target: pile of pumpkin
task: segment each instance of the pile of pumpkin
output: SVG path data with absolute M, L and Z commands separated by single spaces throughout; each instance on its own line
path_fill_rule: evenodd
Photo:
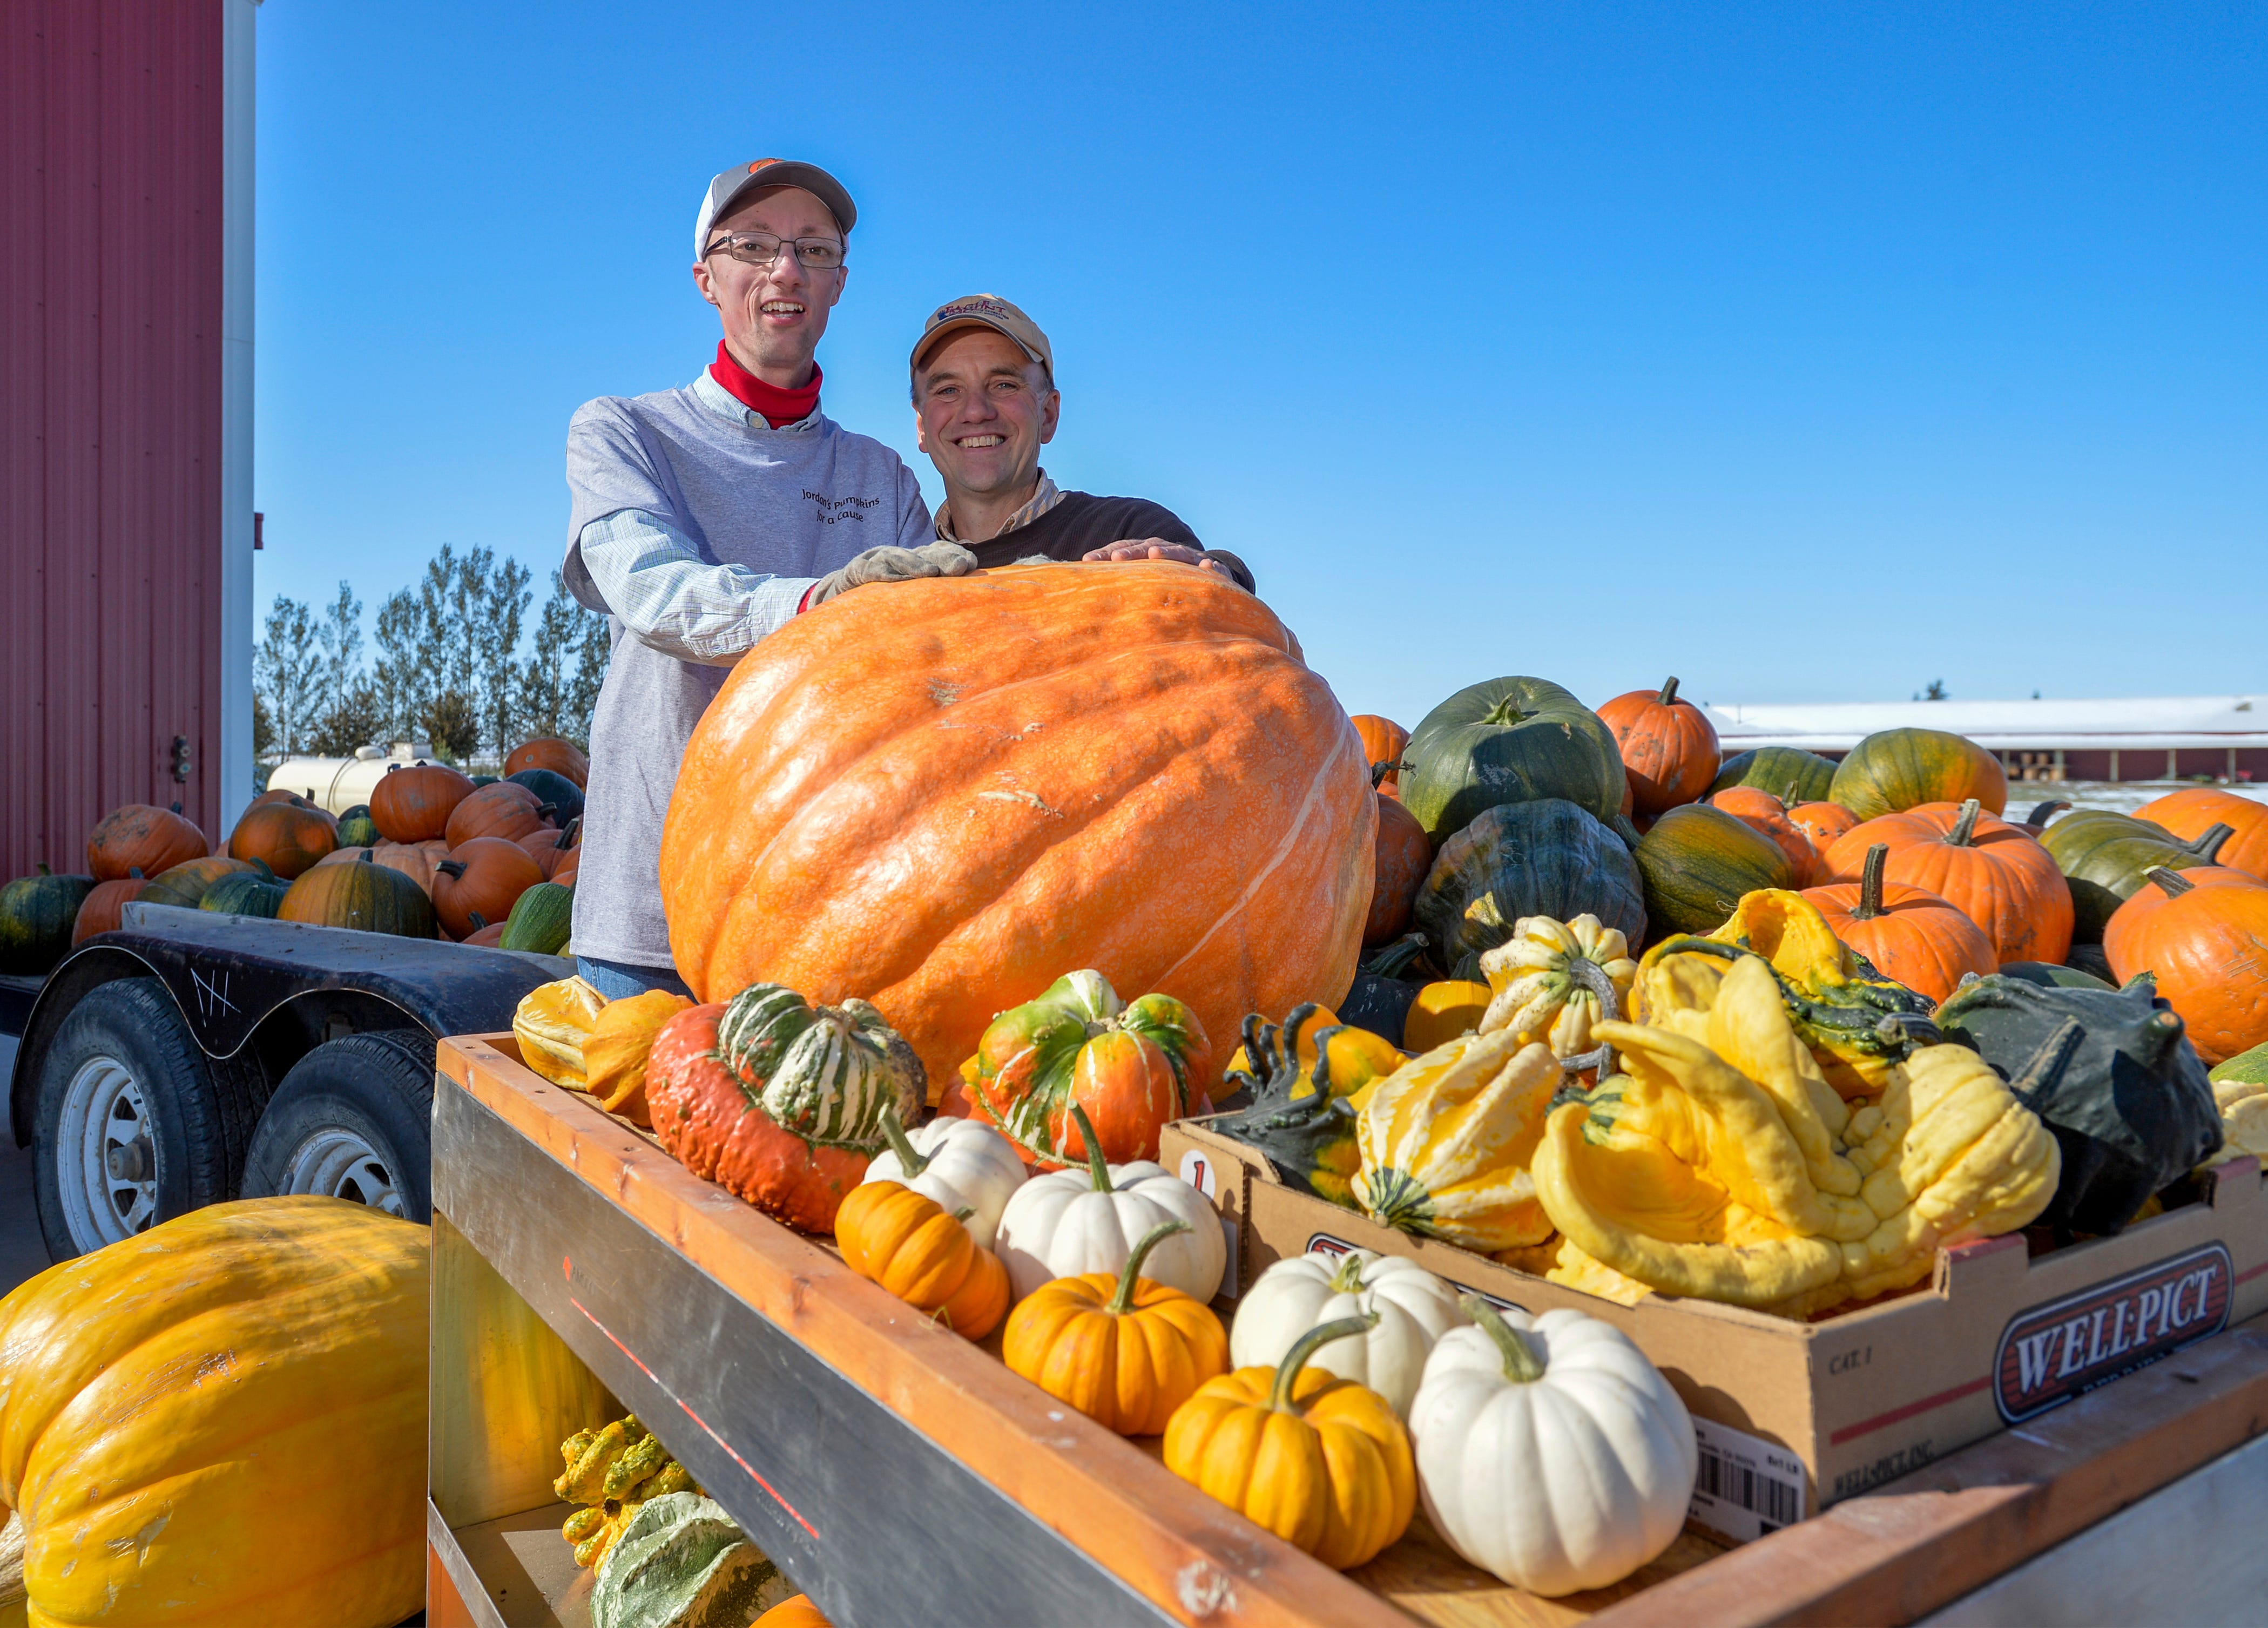
M 1697 1466 L 1695 1436 L 1683 1403 L 1624 1335 L 1578 1312 L 1504 1313 L 1406 1261 L 1365 1253 L 1278 1262 L 1243 1297 L 1232 1329 L 1211 1308 L 1227 1260 L 1223 1229 L 1209 1199 L 1156 1163 L 1160 1125 L 1208 1102 L 1211 1044 L 1189 1007 L 1160 993 L 1123 1002 L 1101 974 L 1083 969 L 993 1020 L 934 1118 L 925 1072 L 911 1046 L 862 999 L 819 1007 L 778 984 L 754 984 L 725 1002 L 697 1006 L 662 991 L 610 1003 L 580 979 L 543 986 L 523 1001 L 513 1025 L 524 1062 L 644 1126 L 688 1168 L 799 1231 L 833 1234 L 846 1266 L 972 1342 L 993 1337 L 1009 1369 L 1121 1435 L 1160 1437 L 1168 1469 L 1322 1561 L 1342 1569 L 1366 1563 L 1403 1535 L 1421 1499 L 1437 1531 L 1469 1561 L 1534 1592 L 1557 1595 L 1616 1582 L 1660 1552 L 1682 1528 Z M 1582 1440 L 1593 1472 L 1581 1496 L 1558 1492 L 1543 1443 Z M 578 1515 L 567 1536 L 585 1543 L 598 1523 Z
M 587 759 L 571 741 L 542 737 L 514 748 L 501 777 L 470 777 L 444 764 L 394 767 L 379 782 L 370 801 L 334 815 L 291 791 L 270 790 L 254 799 L 230 835 L 225 853 L 214 855 L 202 829 L 177 811 L 135 803 L 111 812 L 89 834 L 86 874 L 37 873 L 0 888 L 0 972 L 44 976 L 70 947 L 121 925 L 124 906 L 136 902 L 549 954 L 563 953 L 568 942 Z

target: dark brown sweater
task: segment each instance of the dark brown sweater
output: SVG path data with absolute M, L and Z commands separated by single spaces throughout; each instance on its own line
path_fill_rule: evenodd
M 1185 523 L 1163 505 L 1145 499 L 1069 491 L 1049 511 L 1029 523 L 983 542 L 968 543 L 983 567 L 1000 566 L 1039 556 L 1056 561 L 1076 562 L 1090 550 L 1116 542 L 1156 538 L 1202 549 L 1205 547 Z M 1247 592 L 1257 592 L 1252 572 L 1239 557 L 1224 550 L 1206 549 Z

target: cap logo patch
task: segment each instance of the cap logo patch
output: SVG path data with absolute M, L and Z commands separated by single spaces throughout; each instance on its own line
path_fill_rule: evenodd
M 750 162 L 747 166 L 747 173 L 754 173 L 767 166 L 781 162 L 777 158 L 764 158 Z

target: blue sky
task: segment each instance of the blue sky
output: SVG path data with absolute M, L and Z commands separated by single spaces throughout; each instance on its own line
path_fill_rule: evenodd
M 714 352 L 716 320 L 689 284 L 690 214 L 712 172 L 764 153 L 810 157 L 839 174 L 860 203 L 850 285 L 821 352 L 830 415 L 896 447 L 939 493 L 913 445 L 903 357 L 929 307 L 979 289 L 1022 303 L 1053 338 L 1065 409 L 1046 466 L 1064 486 L 1154 497 L 1242 556 L 1348 707 L 1415 721 L 1454 688 L 1506 672 L 1552 677 L 1593 702 L 1677 673 L 1688 696 L 1725 703 L 1904 698 L 1935 677 L 1963 698 L 2268 689 L 2260 622 L 2268 563 L 2268 11 L 2247 6 L 1866 5 L 1127 8 L 525 4 L 350 6 L 267 0 L 261 26 L 256 493 L 269 520 L 256 591 L 324 599 L 349 576 L 371 613 L 444 541 L 494 546 L 548 574 L 564 543 L 563 427 L 581 400 L 683 383 Z

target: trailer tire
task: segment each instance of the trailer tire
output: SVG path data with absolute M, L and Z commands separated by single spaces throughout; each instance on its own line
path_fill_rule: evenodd
M 62 1261 L 122 1240 L 198 1208 L 234 1197 L 258 1104 L 257 1071 L 208 1062 L 162 983 L 153 977 L 115 979 L 92 989 L 64 1016 L 43 1059 L 33 1109 L 33 1182 L 40 1229 L 51 1260 Z
M 243 1191 L 247 1197 L 313 1192 L 349 1198 L 416 1222 L 428 1223 L 431 1216 L 431 1138 L 435 1042 L 421 1029 L 370 1031 L 325 1042 L 305 1054 L 284 1076 L 254 1131 L 247 1159 Z

